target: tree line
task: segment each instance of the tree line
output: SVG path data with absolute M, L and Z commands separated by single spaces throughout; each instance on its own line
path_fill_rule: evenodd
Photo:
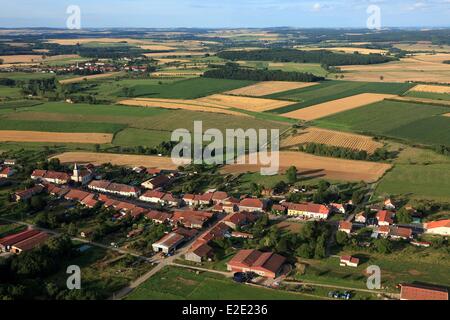
M 319 63 L 326 66 L 355 65 L 364 65 L 385 63 L 395 60 L 394 58 L 378 54 L 368 54 L 368 55 L 356 53 L 350 54 L 336 53 L 325 50 L 304 51 L 292 49 L 276 49 L 266 50 L 245 51 L 224 51 L 217 53 L 217 56 L 224 59 L 235 61 L 241 60 L 252 61 L 264 61 L 285 62 L 308 63 Z
M 267 81 L 289 81 L 310 82 L 323 81 L 323 77 L 316 76 L 310 73 L 292 72 L 286 72 L 279 70 L 256 69 L 241 67 L 237 64 L 233 63 L 228 63 L 224 66 L 222 66 L 206 71 L 203 76 L 207 78 L 232 79 L 237 80 Z

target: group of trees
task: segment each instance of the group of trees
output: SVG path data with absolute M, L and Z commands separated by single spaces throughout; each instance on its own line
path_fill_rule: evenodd
M 53 92 L 57 89 L 58 85 L 56 78 L 49 78 L 45 79 L 31 79 L 24 82 L 18 82 L 24 94 L 29 95 L 38 96 L 36 95 L 44 96 L 49 92 Z
M 340 158 L 354 160 L 381 161 L 389 159 L 392 156 L 390 152 L 383 148 L 377 149 L 373 154 L 369 154 L 366 150 L 357 150 L 346 148 L 315 143 L 307 143 L 299 146 L 299 151 L 321 156 Z
M 356 53 L 350 54 L 336 53 L 326 50 L 303 51 L 294 49 L 273 49 L 269 50 L 236 51 L 223 51 L 216 54 L 221 58 L 234 61 L 242 60 L 247 61 L 266 61 L 285 62 L 308 63 L 319 63 L 325 66 L 358 65 L 378 64 L 393 61 L 394 58 L 378 54 L 362 54 Z
M 203 76 L 207 78 L 233 79 L 238 80 L 267 81 L 289 81 L 310 82 L 314 82 L 324 80 L 324 78 L 316 76 L 310 73 L 292 72 L 286 72 L 279 70 L 257 69 L 242 67 L 234 63 L 227 63 L 226 65 L 214 68 L 205 72 Z

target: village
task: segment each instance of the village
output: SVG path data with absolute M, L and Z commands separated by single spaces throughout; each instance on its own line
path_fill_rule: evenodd
M 245 194 L 233 195 L 223 191 L 212 189 L 200 194 L 184 193 L 173 193 L 169 191 L 180 179 L 195 173 L 178 170 L 138 167 L 126 169 L 133 175 L 133 183 L 129 184 L 115 182 L 108 178 L 111 174 L 99 167 L 90 164 L 63 166 L 54 158 L 45 169 L 34 169 L 29 177 L 28 187 L 11 193 L 11 200 L 19 205 L 26 203 L 37 204 L 41 217 L 36 225 L 28 225 L 26 229 L 0 239 L 0 250 L 3 255 L 19 255 L 43 244 L 57 232 L 68 232 L 71 236 L 119 250 L 128 250 L 151 261 L 156 269 L 170 263 L 204 271 L 213 263 L 224 259 L 224 252 L 232 252 L 232 256 L 225 261 L 226 269 L 236 282 L 253 284 L 278 289 L 298 265 L 292 256 L 285 256 L 286 249 L 267 251 L 256 245 L 271 224 L 301 225 L 308 224 L 314 228 L 324 227 L 322 248 L 324 256 L 328 256 L 329 247 L 354 240 L 358 247 L 372 247 L 377 240 L 377 247 L 400 242 L 416 247 L 427 248 L 433 246 L 432 242 L 421 240 L 423 235 L 439 237 L 445 239 L 450 235 L 450 220 L 429 221 L 421 224 L 421 212 L 408 205 L 399 206 L 394 199 L 386 199 L 382 202 L 363 207 L 354 205 L 352 200 L 340 203 L 289 202 L 284 195 L 257 197 Z M 448 289 L 426 284 L 400 283 L 398 298 L 404 300 L 448 299 Z M 0 167 L 0 186 L 10 185 L 22 165 L 13 159 L 4 159 Z M 341 268 L 358 268 L 361 263 L 359 256 L 339 255 L 335 263 Z M 76 213 L 82 219 L 77 225 L 58 222 L 49 215 L 63 212 L 64 221 L 71 221 L 67 217 Z M 339 299 L 351 299 L 351 293 L 330 291 L 329 297 Z M 398 218 L 399 212 L 407 212 L 414 220 L 410 223 L 400 223 Z M 277 249 L 282 241 L 275 235 Z M 91 220 L 101 215 L 101 220 Z M 50 167 L 60 168 L 53 171 Z M 306 190 L 295 190 L 300 193 Z

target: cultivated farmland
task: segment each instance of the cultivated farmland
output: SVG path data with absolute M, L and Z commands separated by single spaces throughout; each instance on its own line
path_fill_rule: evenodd
M 171 109 L 180 109 L 192 111 L 208 112 L 225 114 L 237 116 L 242 116 L 247 117 L 248 115 L 235 111 L 229 110 L 225 107 L 221 108 L 217 107 L 207 106 L 201 102 L 198 103 L 194 100 L 182 100 L 162 99 L 140 98 L 136 98 L 132 99 L 128 99 L 117 102 L 123 105 L 131 106 L 144 107 L 149 107 Z
M 430 85 L 418 85 L 413 88 L 409 91 L 418 92 L 423 92 L 438 93 L 443 94 L 445 93 L 450 94 L 450 86 L 446 86 Z
M 258 97 L 266 96 L 272 94 L 288 91 L 296 89 L 304 88 L 312 86 L 317 85 L 317 83 L 311 83 L 276 81 L 269 81 L 265 82 L 262 82 L 246 87 L 226 92 L 226 94 L 235 95 L 247 96 Z
M 302 120 L 309 121 L 322 118 L 327 116 L 345 111 L 351 110 L 366 105 L 381 101 L 387 98 L 391 98 L 396 97 L 392 95 L 365 93 L 366 94 L 361 94 L 320 104 L 310 107 L 298 110 L 284 114 L 282 115 L 287 117 Z
M 290 166 L 296 166 L 299 171 L 301 176 L 311 178 L 315 178 L 322 177 L 335 180 L 350 181 L 361 181 L 374 182 L 381 178 L 392 165 L 387 164 L 371 162 L 338 159 L 316 156 L 300 152 L 287 152 L 279 152 L 280 164 L 280 173 L 285 172 Z M 263 166 L 260 164 L 246 164 L 244 165 L 236 164 L 225 166 L 224 172 L 229 173 L 236 173 L 259 172 Z
M 123 73 L 121 72 L 113 72 L 109 73 L 100 74 L 85 76 L 72 78 L 58 81 L 62 84 L 69 84 L 81 82 L 90 80 L 94 80 L 99 79 L 112 77 L 121 75 Z
M 216 105 L 221 107 L 230 108 L 235 108 L 257 112 L 270 111 L 268 110 L 276 109 L 294 104 L 296 102 L 278 100 L 257 98 L 232 96 L 228 95 L 217 94 L 201 98 L 196 100 L 204 103 Z
M 283 140 L 280 147 L 287 148 L 297 146 L 308 143 L 315 143 L 339 147 L 357 150 L 362 150 L 366 151 L 370 154 L 375 152 L 376 149 L 383 147 L 384 144 L 374 141 L 371 137 L 360 135 L 335 131 L 311 127 L 304 130 Z
M 0 141 L 5 142 L 41 142 L 64 143 L 77 143 L 100 144 L 111 143 L 113 136 L 112 134 L 92 133 L 72 133 L 50 132 L 21 131 L 4 130 L 0 130 Z
M 319 85 L 285 92 L 266 96 L 266 98 L 295 101 L 299 103 L 294 105 L 293 105 L 270 111 L 279 114 L 286 113 L 319 104 L 365 93 L 389 94 L 394 95 L 401 95 L 414 86 L 414 84 L 404 83 L 373 83 L 361 82 L 339 81 L 323 81 Z
M 86 152 L 67 152 L 55 156 L 52 158 L 57 158 L 63 163 L 91 163 L 95 165 L 99 165 L 107 163 L 110 163 L 114 165 L 132 167 L 143 166 L 149 168 L 157 168 L 169 170 L 174 170 L 178 168 L 178 165 L 174 164 L 171 158 L 154 156 L 130 155 L 102 153 Z
M 368 134 L 387 136 L 425 144 L 439 144 L 450 145 L 450 118 L 441 115 L 448 113 L 449 108 L 444 106 L 429 105 L 421 103 L 404 102 L 396 101 L 384 101 L 348 111 L 315 121 L 315 124 L 324 128 L 365 133 Z

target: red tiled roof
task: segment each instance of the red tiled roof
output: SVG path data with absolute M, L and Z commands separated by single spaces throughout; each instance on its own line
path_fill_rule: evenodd
M 213 197 L 212 195 L 212 200 L 215 201 L 221 201 L 225 200 L 229 197 L 227 193 L 225 192 L 217 191 L 219 192 L 214 192 Z
M 2 239 L 0 239 L 0 245 L 7 246 L 11 246 L 34 236 L 40 233 L 40 231 L 36 230 L 27 230 L 13 235 L 11 235 Z
M 445 220 L 433 221 L 425 224 L 425 228 L 428 229 L 440 228 L 443 227 L 450 228 L 450 219 Z
M 42 244 L 49 238 L 49 234 L 42 232 L 40 232 L 34 236 L 20 242 L 13 245 L 13 247 L 17 248 L 23 251 L 26 251 L 34 248 Z
M 386 222 L 390 224 L 391 224 L 394 222 L 392 217 L 393 215 L 393 213 L 386 210 L 380 210 L 382 211 L 378 211 L 377 216 L 378 221 L 381 222 Z
M 108 187 L 111 183 L 110 181 L 102 180 L 94 180 L 88 185 L 91 187 L 97 188 L 100 189 L 107 189 Z
M 168 193 L 164 195 L 162 199 L 165 201 L 172 202 L 176 202 L 179 200 L 175 198 L 171 193 Z
M 32 176 L 37 177 L 41 177 L 41 178 L 45 176 L 43 175 L 45 175 L 47 171 L 45 170 L 40 170 L 36 169 L 38 170 L 34 170 L 31 175 Z
M 12 171 L 13 173 L 13 169 L 9 167 L 7 167 L 3 169 L 0 173 L 2 175 L 9 175 Z
M 273 273 L 276 273 L 284 263 L 287 259 L 282 256 L 269 252 L 265 253 L 255 250 L 241 250 L 230 260 L 228 264 L 233 267 L 244 268 L 251 268 L 260 270 L 269 271 Z
M 82 200 L 80 202 L 84 205 L 88 207 L 92 208 L 96 206 L 98 202 L 95 198 L 95 196 L 94 194 L 90 194 Z
M 201 201 L 208 202 L 212 200 L 213 196 L 213 193 L 206 193 L 202 195 L 199 195 L 197 199 L 199 201 Z
M 170 178 L 164 175 L 161 175 L 154 178 L 149 180 L 149 181 L 153 186 L 157 188 L 158 187 L 162 186 L 170 182 Z
M 328 215 L 330 213 L 330 209 L 324 205 L 312 203 L 302 203 L 298 204 L 294 203 L 288 203 L 288 209 L 298 211 L 315 213 L 320 214 L 324 214 Z
M 406 300 L 448 300 L 448 290 L 445 288 L 430 286 L 426 285 L 406 284 L 402 284 L 401 287 L 401 299 Z
M 408 228 L 400 227 L 391 227 L 390 230 L 390 235 L 404 238 L 408 238 L 412 237 L 412 229 Z
M 73 200 L 80 201 L 90 195 L 90 193 L 89 192 L 81 191 L 83 190 L 72 189 L 65 195 L 65 199 L 69 200 Z
M 158 191 L 154 191 L 148 191 L 143 194 L 142 197 L 153 198 L 162 199 L 165 195 L 165 193 Z
M 353 227 L 353 224 L 351 222 L 345 221 L 340 221 L 339 224 L 339 229 L 342 230 L 349 230 L 351 231 Z
M 341 261 L 348 262 L 352 263 L 359 264 L 359 259 L 351 256 L 342 256 L 340 259 Z
M 208 244 L 204 243 L 205 244 L 201 244 L 194 249 L 193 248 L 192 252 L 200 257 L 206 257 L 210 255 L 213 251 L 213 250 Z
M 377 228 L 377 232 L 380 233 L 384 233 L 388 234 L 390 231 L 390 230 L 389 226 L 385 225 L 387 226 L 380 226 Z
M 254 208 L 262 209 L 264 208 L 264 204 L 262 200 L 253 198 L 248 198 L 241 200 L 241 201 L 239 205 L 243 207 Z
M 150 212 L 146 214 L 146 217 L 151 220 L 155 220 L 163 222 L 171 218 L 173 216 L 169 213 L 157 211 L 150 211 Z

